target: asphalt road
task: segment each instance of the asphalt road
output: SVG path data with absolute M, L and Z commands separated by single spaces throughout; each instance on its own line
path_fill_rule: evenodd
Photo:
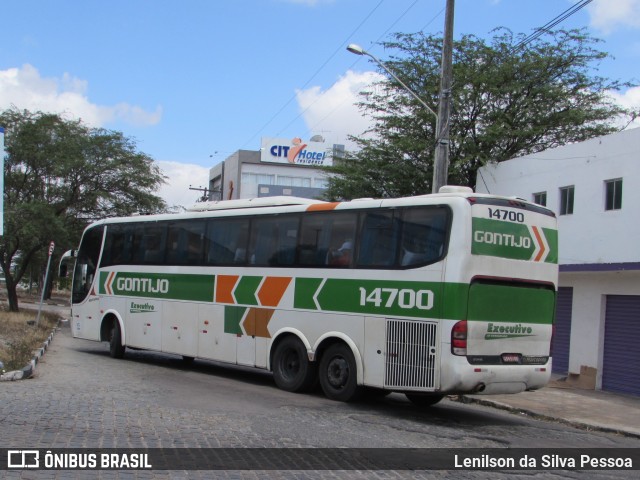
M 184 365 L 180 357 L 149 352 L 128 350 L 123 360 L 109 358 L 108 345 L 71 338 L 69 327 L 64 323 L 40 364 L 33 379 L 0 384 L 0 436 L 3 448 L 218 448 L 222 447 L 317 448 L 513 448 L 587 448 L 640 447 L 640 440 L 598 432 L 591 432 L 520 416 L 478 405 L 462 404 L 446 399 L 435 407 L 423 409 L 413 406 L 402 395 L 394 394 L 382 399 L 369 399 L 352 405 L 331 401 L 320 394 L 293 394 L 277 389 L 269 373 L 197 360 L 190 366 Z M 95 475 L 101 478 L 265 478 L 341 478 L 487 478 L 488 472 L 468 471 L 407 472 L 403 471 L 340 471 L 294 472 L 219 471 L 89 472 L 66 471 L 46 472 L 0 472 L 3 478 L 84 478 Z M 555 471 L 553 478 L 635 478 L 622 471 Z M 550 478 L 543 472 L 491 472 L 491 478 Z

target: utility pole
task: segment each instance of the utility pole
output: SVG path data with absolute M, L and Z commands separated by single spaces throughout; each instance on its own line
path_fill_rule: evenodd
M 199 202 L 204 202 L 209 200 L 209 195 L 211 192 L 206 187 L 204 188 L 200 187 L 196 188 L 190 185 L 188 190 L 193 190 L 203 192 L 203 195 L 196 201 Z
M 454 17 L 454 0 L 446 0 L 445 22 L 443 40 L 440 92 L 436 126 L 436 140 L 434 162 L 434 172 L 432 186 L 432 193 L 438 193 L 441 186 L 446 185 L 448 176 L 449 156 L 449 123 L 451 104 L 452 68 L 453 35 Z

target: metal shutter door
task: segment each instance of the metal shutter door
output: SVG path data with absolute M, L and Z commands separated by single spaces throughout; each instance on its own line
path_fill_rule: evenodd
M 606 301 L 604 351 L 602 389 L 615 392 L 640 395 L 640 350 L 638 346 L 640 339 L 640 296 L 622 295 L 607 295 Z
M 552 350 L 553 354 L 552 365 L 552 372 L 560 374 L 567 374 L 568 372 L 570 345 L 573 292 L 573 287 L 559 287 L 558 292 L 556 307 L 555 329 Z

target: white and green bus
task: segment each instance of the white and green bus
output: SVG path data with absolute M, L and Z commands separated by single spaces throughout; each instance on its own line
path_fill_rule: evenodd
M 547 384 L 552 369 L 550 352 L 558 275 L 556 217 L 550 210 L 523 200 L 479 194 L 463 187 L 446 187 L 438 194 L 383 200 L 366 199 L 335 203 L 285 197 L 206 203 L 186 213 L 103 219 L 88 226 L 77 251 L 66 254 L 75 260 L 72 294 L 72 336 L 109 343 L 112 357 L 123 357 L 126 348 L 151 350 L 180 355 L 189 361 L 198 358 L 271 370 L 277 386 L 287 391 L 305 391 L 319 384 L 329 399 L 352 401 L 366 388 L 380 392 L 402 392 L 415 404 L 432 405 L 448 394 L 470 393 L 497 394 L 537 389 Z

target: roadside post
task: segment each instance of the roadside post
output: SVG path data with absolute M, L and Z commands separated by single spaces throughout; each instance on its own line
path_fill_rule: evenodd
M 46 288 L 48 281 L 49 273 L 51 262 L 52 255 L 55 247 L 55 242 L 51 241 L 49 246 L 47 266 L 46 269 L 44 283 L 41 290 L 41 297 L 37 317 L 36 322 L 36 326 L 39 326 L 39 324 Z

